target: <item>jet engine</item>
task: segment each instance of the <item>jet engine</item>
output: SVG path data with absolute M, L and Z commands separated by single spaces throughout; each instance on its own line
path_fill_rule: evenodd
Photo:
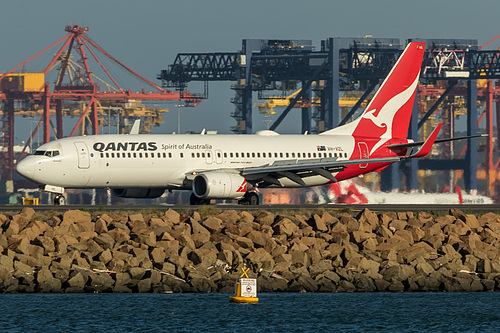
M 165 191 L 165 189 L 163 188 L 128 188 L 124 189 L 112 189 L 113 194 L 119 197 L 126 198 L 157 198 L 161 196 Z
M 192 187 L 194 195 L 199 198 L 206 199 L 241 199 L 249 189 L 247 187 L 247 183 L 244 177 L 243 177 L 238 174 L 219 171 L 212 171 L 198 174 L 194 179 Z

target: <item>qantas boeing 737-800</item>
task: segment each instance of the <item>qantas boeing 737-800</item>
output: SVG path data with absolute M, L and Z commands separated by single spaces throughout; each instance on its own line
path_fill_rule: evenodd
M 55 203 L 65 203 L 64 188 L 110 188 L 118 196 L 128 198 L 153 198 L 161 196 L 165 190 L 192 190 L 191 204 L 204 204 L 213 199 L 237 199 L 241 203 L 258 204 L 258 196 L 253 189 L 272 187 L 303 187 L 320 185 L 352 178 L 369 172 L 381 170 L 390 164 L 406 158 L 414 158 L 428 155 L 442 125 L 437 127 L 425 142 L 415 142 L 406 138 L 415 97 L 425 47 L 424 43 L 413 42 L 408 45 L 361 116 L 352 122 L 316 135 L 281 135 L 271 130 L 260 131 L 253 135 L 212 135 L 208 134 L 190 135 L 171 134 L 157 135 L 150 134 L 102 135 L 64 138 L 41 145 L 34 153 L 18 163 L 17 172 L 26 178 L 38 184 L 46 191 L 58 193 Z

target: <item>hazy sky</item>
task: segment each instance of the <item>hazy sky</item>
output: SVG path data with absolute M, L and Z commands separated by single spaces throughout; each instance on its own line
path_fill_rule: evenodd
M 232 52 L 241 50 L 241 40 L 246 38 L 267 39 L 311 39 L 318 50 L 321 40 L 331 37 L 360 37 L 368 35 L 381 38 L 398 38 L 403 42 L 409 38 L 441 38 L 478 39 L 480 46 L 500 34 L 498 19 L 500 11 L 500 1 L 494 0 L 432 0 L 409 1 L 401 0 L 361 0 L 339 1 L 312 0 L 306 1 L 290 0 L 286 1 L 260 0 L 245 1 L 229 0 L 196 1 L 106 0 L 65 1 L 57 0 L 36 1 L 16 0 L 0 0 L 0 73 L 9 70 L 65 35 L 64 26 L 71 23 L 89 27 L 88 35 L 111 54 L 153 82 L 159 84 L 156 75 L 174 61 L 176 54 L 180 52 Z M 229 89 L 230 83 L 210 83 L 210 97 L 197 108 L 183 111 L 181 131 L 189 130 L 214 129 L 222 133 L 230 133 L 229 126 L 236 124 L 229 114 L 234 111 L 234 106 L 229 102 L 234 93 Z M 297 108 L 284 124 L 277 129 L 282 132 L 300 132 L 300 112 Z M 158 130 L 165 133 L 175 131 L 177 125 L 177 109 L 171 104 L 169 113 L 164 116 L 166 123 Z M 265 125 L 258 111 L 254 110 L 254 130 L 263 129 Z M 16 120 L 16 136 L 20 138 L 25 135 L 17 127 L 24 122 Z M 187 88 L 199 93 L 199 87 L 195 86 Z

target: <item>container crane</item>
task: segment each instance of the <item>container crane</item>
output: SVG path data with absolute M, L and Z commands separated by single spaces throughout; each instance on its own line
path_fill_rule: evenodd
M 35 111 L 37 115 L 41 114 L 41 118 L 27 141 L 24 151 L 40 127 L 43 131 L 43 143 L 50 141 L 51 129 L 50 115 L 55 113 L 56 119 L 54 131 L 57 138 L 63 138 L 63 102 L 74 101 L 84 103 L 83 111 L 79 113 L 79 119 L 69 136 L 73 136 L 79 127 L 85 119 L 90 119 L 92 134 L 99 134 L 99 105 L 102 104 L 123 106 L 127 103 L 141 101 L 184 101 L 186 105 L 196 107 L 201 100 L 185 90 L 182 95 L 177 92 L 167 91 L 148 80 L 112 56 L 86 35 L 90 28 L 72 24 L 65 27 L 66 35 L 57 41 L 11 70 L 4 74 L 0 74 L 0 100 L 3 104 L 1 136 L 1 143 L 4 147 L 1 153 L 2 180 L 12 181 L 15 164 L 14 151 L 14 116 L 25 106 Z M 121 86 L 118 81 L 103 64 L 103 59 L 109 60 L 142 82 L 154 88 L 154 91 L 144 91 L 134 92 Z M 62 42 L 55 55 L 44 70 L 36 73 L 14 72 L 21 68 L 25 68 L 26 64 Z M 106 89 L 101 88 L 102 80 L 97 77 L 91 69 L 90 64 L 91 59 L 97 64 L 101 72 L 111 81 L 113 85 L 105 83 Z M 58 66 L 58 71 L 52 88 L 47 79 L 48 73 Z M 76 61 L 72 60 L 73 55 Z

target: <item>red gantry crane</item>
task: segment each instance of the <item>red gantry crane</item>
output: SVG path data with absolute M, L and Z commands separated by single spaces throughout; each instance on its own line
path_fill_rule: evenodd
M 34 109 L 41 108 L 42 116 L 27 142 L 18 160 L 19 160 L 40 127 L 43 127 L 43 143 L 50 142 L 51 127 L 53 126 L 56 138 L 63 138 L 63 101 L 77 101 L 82 102 L 86 105 L 69 137 L 73 136 L 80 125 L 85 118 L 90 118 L 92 134 L 99 134 L 98 111 L 98 103 L 124 103 L 146 101 L 184 101 L 187 106 L 196 107 L 201 100 L 187 92 L 182 93 L 167 91 L 143 77 L 112 56 L 86 35 L 89 28 L 71 24 L 64 28 L 68 34 L 62 38 L 8 72 L 0 75 L 0 101 L 4 104 L 2 116 L 2 142 L 3 148 L 0 161 L 2 181 L 12 180 L 15 166 L 14 153 L 14 115 L 27 107 Z M 105 59 L 119 65 L 123 69 L 146 84 L 155 88 L 157 92 L 133 92 L 120 86 L 116 79 L 104 65 Z M 25 68 L 26 64 L 61 43 L 63 43 L 42 73 L 14 73 L 20 68 Z M 89 65 L 89 59 L 95 60 L 103 73 L 112 81 L 114 86 L 106 83 L 95 75 Z M 58 71 L 53 90 L 50 83 L 46 81 L 47 73 L 57 67 Z M 50 119 L 51 110 L 55 110 L 56 125 L 52 126 Z M 106 90 L 102 89 L 100 84 L 104 83 Z

